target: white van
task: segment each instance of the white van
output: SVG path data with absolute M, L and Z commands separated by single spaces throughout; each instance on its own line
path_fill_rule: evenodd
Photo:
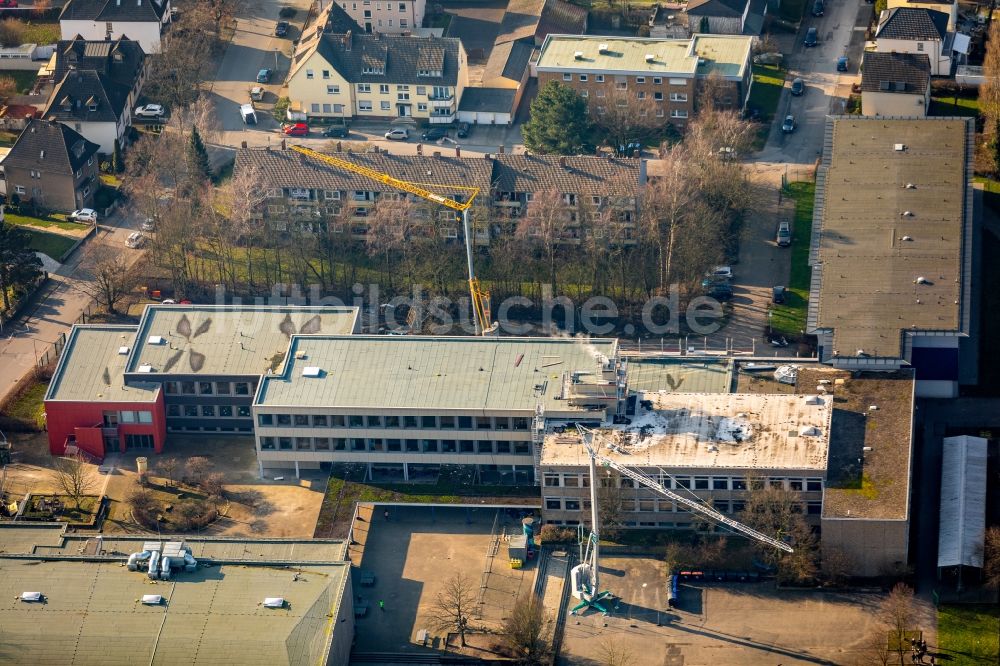
M 257 119 L 254 108 L 252 104 L 244 104 L 240 106 L 240 113 L 244 123 L 248 125 L 257 125 Z

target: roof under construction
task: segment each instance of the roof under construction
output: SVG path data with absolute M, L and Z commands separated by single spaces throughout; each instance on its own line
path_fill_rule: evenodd
M 826 474 L 832 406 L 830 397 L 817 395 L 705 394 L 658 392 L 642 394 L 638 412 L 628 425 L 599 430 L 595 443 L 603 455 L 621 464 L 636 467 L 745 470 L 800 470 Z M 556 434 L 546 438 L 542 453 L 542 465 L 579 466 L 588 464 L 588 453 L 578 437 Z

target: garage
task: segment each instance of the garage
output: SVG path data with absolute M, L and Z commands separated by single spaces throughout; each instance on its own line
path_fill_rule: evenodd
M 495 88 L 482 88 L 474 87 L 464 89 L 458 112 L 459 121 L 482 125 L 509 125 L 512 121 L 517 91 L 513 89 Z

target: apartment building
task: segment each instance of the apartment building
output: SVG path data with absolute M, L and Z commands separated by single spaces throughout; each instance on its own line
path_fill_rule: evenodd
M 390 118 L 411 117 L 434 123 L 452 123 L 455 119 L 463 91 L 468 84 L 468 68 L 465 50 L 459 39 L 358 33 L 354 31 L 336 34 L 318 27 L 309 38 L 303 41 L 294 55 L 286 83 L 290 100 L 289 116 L 303 119 L 344 118 Z
M 343 1 L 339 3 L 340 8 L 349 16 L 367 33 L 399 34 L 406 33 L 422 26 L 426 7 L 426 0 L 357 0 Z
M 569 421 L 603 422 L 615 416 L 624 403 L 627 387 L 616 340 L 494 337 L 294 336 L 282 370 L 263 377 L 253 405 L 260 468 L 318 468 L 337 462 L 363 465 L 366 479 L 408 481 L 437 476 L 442 465 L 461 465 L 471 472 L 476 482 L 492 484 L 537 484 L 542 429 Z
M 571 35 L 549 35 L 543 44 L 536 68 L 540 87 L 554 80 L 571 87 L 587 100 L 593 114 L 606 114 L 609 105 L 628 106 L 683 127 L 699 108 L 703 82 L 709 75 L 723 82 L 715 103 L 737 110 L 744 108 L 752 85 L 751 66 L 752 37 L 735 35 L 699 35 L 686 39 L 620 38 Z
M 423 146 L 418 146 L 418 155 L 394 155 L 383 153 L 353 153 L 340 155 L 354 163 L 413 182 L 435 184 L 434 190 L 460 201 L 469 195 L 468 186 L 480 188 L 470 212 L 476 244 L 487 245 L 492 238 L 512 232 L 522 218 L 558 208 L 566 242 L 577 242 L 587 234 L 587 221 L 600 220 L 623 242 L 631 242 L 639 213 L 641 193 L 647 177 L 643 160 L 584 156 L 570 157 L 496 154 L 483 157 L 461 157 L 460 150 L 444 155 L 439 150 L 429 155 Z M 460 223 L 451 209 L 406 194 L 389 185 L 332 166 L 290 150 L 243 148 L 237 152 L 235 170 L 252 169 L 264 179 L 267 197 L 259 210 L 260 218 L 279 231 L 290 224 L 348 234 L 356 240 L 364 240 L 368 229 L 366 220 L 378 200 L 408 201 L 415 219 L 434 224 L 442 237 L 458 240 L 464 238 Z
M 86 140 L 83 136 L 61 123 L 32 119 L 21 133 L 0 166 L 6 183 L 6 194 L 48 210 L 72 211 L 92 204 L 95 190 L 99 187 L 98 145 Z

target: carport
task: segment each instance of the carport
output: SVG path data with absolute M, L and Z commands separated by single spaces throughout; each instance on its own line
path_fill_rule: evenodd
M 471 87 L 464 89 L 457 116 L 460 121 L 482 125 L 511 125 L 514 114 L 514 106 L 516 99 L 516 89 Z
M 943 439 L 942 474 L 938 555 L 938 577 L 947 569 L 955 574 L 958 590 L 962 588 L 962 567 L 970 567 L 981 569 L 983 565 L 983 549 L 985 534 L 986 494 L 987 486 L 987 439 L 971 436 L 957 436 Z

